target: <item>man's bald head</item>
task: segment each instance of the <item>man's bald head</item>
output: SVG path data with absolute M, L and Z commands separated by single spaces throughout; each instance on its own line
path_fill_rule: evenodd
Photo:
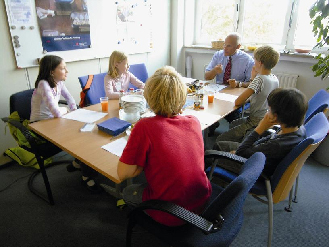
M 241 44 L 240 45 L 241 39 L 239 34 L 235 32 L 228 35 L 225 40 L 224 47 L 224 55 L 227 56 L 233 56 L 231 55 L 235 54 L 236 50 L 240 48 Z

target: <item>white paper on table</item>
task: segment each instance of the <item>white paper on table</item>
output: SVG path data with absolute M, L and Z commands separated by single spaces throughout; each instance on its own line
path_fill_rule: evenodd
M 183 82 L 183 83 L 188 84 L 192 83 L 198 79 L 189 78 L 185 77 L 181 77 L 181 78 Z
M 219 84 L 212 83 L 207 85 L 203 88 L 207 91 L 210 92 L 217 92 L 227 87 L 227 85 Z
M 128 136 L 124 136 L 124 137 L 118 139 L 112 142 L 102 146 L 102 148 L 109 152 L 110 152 L 119 157 L 121 157 L 121 156 L 126 145 L 127 144 Z
M 214 96 L 214 98 L 222 100 L 231 102 L 235 102 L 235 100 L 239 97 L 234 95 L 229 94 L 216 92 Z
M 181 115 L 185 116 L 188 115 L 192 115 L 196 117 L 199 121 L 201 125 L 201 128 L 204 129 L 208 127 L 217 121 L 221 118 L 221 115 L 218 115 L 205 112 L 201 110 L 199 111 L 194 110 L 190 109 L 185 109 Z
M 78 109 L 62 116 L 62 118 L 74 120 L 86 123 L 92 123 L 97 121 L 107 115 L 109 113 L 105 113 L 94 111 L 83 109 Z

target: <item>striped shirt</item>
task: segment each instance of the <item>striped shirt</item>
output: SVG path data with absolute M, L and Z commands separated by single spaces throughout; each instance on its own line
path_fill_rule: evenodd
M 267 98 L 271 91 L 279 87 L 279 82 L 276 76 L 272 74 L 269 75 L 257 75 L 254 79 L 249 85 L 248 88 L 252 89 L 254 92 L 250 97 L 250 117 L 253 118 L 263 118 L 268 108 Z

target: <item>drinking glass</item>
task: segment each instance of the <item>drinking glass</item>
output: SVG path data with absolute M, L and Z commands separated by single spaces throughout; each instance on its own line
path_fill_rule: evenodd
M 100 97 L 100 101 L 102 109 L 102 112 L 108 112 L 108 97 Z
M 208 103 L 213 103 L 214 99 L 214 92 L 210 92 L 206 93 L 208 94 Z

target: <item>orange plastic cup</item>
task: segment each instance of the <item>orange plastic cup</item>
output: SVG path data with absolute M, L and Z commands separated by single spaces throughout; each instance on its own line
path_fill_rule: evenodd
M 208 103 L 213 103 L 214 99 L 214 94 L 208 94 Z
M 102 112 L 108 112 L 108 97 L 101 97 L 100 100 L 101 105 L 102 109 Z

